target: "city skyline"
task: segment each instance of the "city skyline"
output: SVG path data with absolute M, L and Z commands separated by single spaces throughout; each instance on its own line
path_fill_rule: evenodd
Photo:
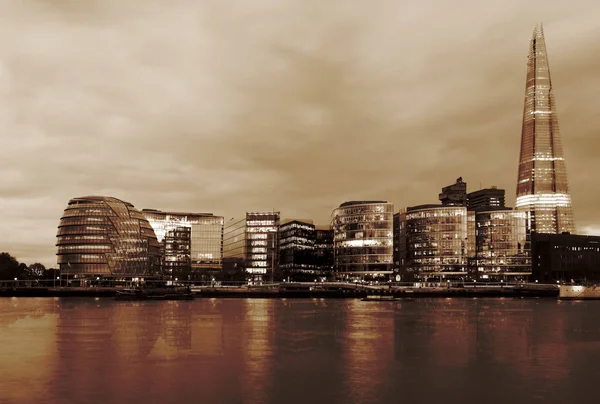
M 266 0 L 259 5 L 241 4 L 233 12 L 218 3 L 178 1 L 188 7 L 155 6 L 107 1 L 80 7 L 66 1 L 54 6 L 9 0 L 0 5 L 1 26 L 10 33 L 0 40 L 0 132 L 3 146 L 0 152 L 0 247 L 24 261 L 56 266 L 56 227 L 67 200 L 84 195 L 114 196 L 142 208 L 152 207 L 163 210 L 213 212 L 218 216 L 242 218 L 244 212 L 277 209 L 285 217 L 310 217 L 317 223 L 328 223 L 334 207 L 347 200 L 383 199 L 394 203 L 396 209 L 435 201 L 431 194 L 461 175 L 473 190 L 494 185 L 504 189 L 512 206 L 520 144 L 525 64 L 531 28 L 541 19 L 549 49 L 574 209 L 579 233 L 600 234 L 599 190 L 589 186 L 600 163 L 595 155 L 596 133 L 600 123 L 593 104 L 600 58 L 592 52 L 600 27 L 593 17 L 600 6 L 589 0 L 563 5 L 509 1 L 497 6 L 465 1 L 459 6 L 442 4 L 431 12 L 425 3 L 407 8 L 390 1 L 381 1 L 377 6 L 330 4 L 319 6 L 319 13 L 311 14 L 312 2 L 278 8 Z

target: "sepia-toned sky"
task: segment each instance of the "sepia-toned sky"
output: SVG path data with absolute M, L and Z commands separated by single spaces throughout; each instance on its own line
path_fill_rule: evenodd
M 55 239 L 57 223 L 70 197 L 107 194 L 133 203 L 136 207 L 214 213 L 230 218 L 254 210 L 280 210 L 283 217 L 313 218 L 316 223 L 328 223 L 331 211 L 345 200 L 377 198 L 394 202 L 397 208 L 436 201 L 441 187 L 462 176 L 472 190 L 493 185 L 507 189 L 507 204 L 514 205 L 528 45 L 535 23 L 543 21 L 578 231 L 600 234 L 599 138 L 600 122 L 600 4 L 597 0 L 539 1 L 508 0 L 489 2 L 474 0 L 372 1 L 309 0 L 0 0 L 0 251 L 9 251 L 21 261 L 55 265 Z

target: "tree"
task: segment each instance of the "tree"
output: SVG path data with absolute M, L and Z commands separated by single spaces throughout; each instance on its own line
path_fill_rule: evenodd
M 15 278 L 22 279 L 27 278 L 27 265 L 20 263 L 12 256 L 9 253 L 3 252 L 0 255 L 0 280 L 11 280 Z
M 39 263 L 35 263 L 30 265 L 29 264 L 28 271 L 29 275 L 36 278 L 42 277 L 42 276 L 46 270 L 45 266 L 43 264 Z

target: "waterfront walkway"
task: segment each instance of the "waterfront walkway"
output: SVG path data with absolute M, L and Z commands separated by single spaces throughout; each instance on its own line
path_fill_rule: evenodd
M 359 298 L 369 296 L 391 296 L 400 298 L 435 297 L 558 297 L 558 286 L 553 284 L 521 283 L 517 284 L 501 283 L 400 283 L 370 284 L 339 282 L 267 283 L 256 285 L 251 285 L 239 283 L 222 283 L 208 282 L 201 284 L 192 284 L 180 283 L 181 286 L 188 286 L 197 297 L 218 297 L 222 298 L 233 297 L 256 298 L 311 298 Z M 11 297 L 23 296 L 36 297 L 111 297 L 124 287 L 94 286 L 83 287 L 79 286 L 46 286 L 6 281 L 0 284 L 0 296 Z

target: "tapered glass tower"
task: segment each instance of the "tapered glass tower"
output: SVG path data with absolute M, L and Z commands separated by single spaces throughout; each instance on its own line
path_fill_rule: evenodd
M 528 61 L 524 111 L 523 116 L 520 158 L 517 189 L 516 209 L 529 211 L 528 220 L 530 230 L 539 233 L 550 233 L 575 232 L 575 227 L 571 199 L 568 188 L 566 169 L 560 135 L 555 101 L 551 82 L 548 58 L 542 27 L 540 23 L 534 30 L 530 43 Z

